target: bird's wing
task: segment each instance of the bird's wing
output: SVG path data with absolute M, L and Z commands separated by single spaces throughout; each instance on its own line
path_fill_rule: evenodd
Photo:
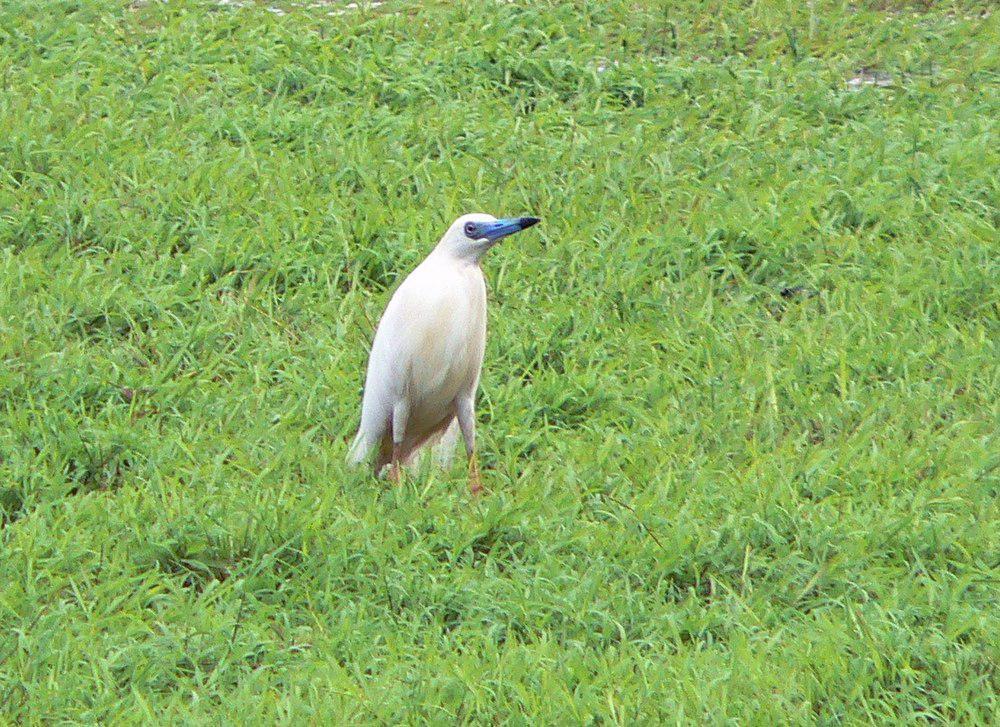
M 348 455 L 348 461 L 358 464 L 367 458 L 370 451 L 387 434 L 394 406 L 405 395 L 413 351 L 406 323 L 413 306 L 419 302 L 411 283 L 415 270 L 404 281 L 391 298 L 377 326 L 370 352 L 362 402 L 361 420 L 358 431 Z
M 413 358 L 418 351 L 423 327 L 427 318 L 433 314 L 437 300 L 430 275 L 421 267 L 417 267 L 404 281 L 392 296 L 378 325 L 370 354 L 370 370 L 377 370 L 382 376 L 385 383 L 403 384 Z
M 392 404 L 406 394 L 409 387 L 414 360 L 423 353 L 439 324 L 436 319 L 447 313 L 449 288 L 440 278 L 440 274 L 429 266 L 421 265 L 411 272 L 392 296 L 378 324 L 370 353 L 365 389 L 365 406 L 374 406 L 384 413 L 387 407 L 390 412 Z

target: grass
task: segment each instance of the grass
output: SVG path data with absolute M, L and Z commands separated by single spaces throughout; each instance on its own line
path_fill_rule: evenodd
M 4 2 L 0 15 L 0 721 L 43 722 L 235 722 L 786 723 L 985 722 L 1000 720 L 1000 302 L 1000 25 L 991 2 L 637 3 L 393 3 L 339 15 L 275 0 L 288 14 L 203 3 Z M 489 495 L 470 500 L 461 471 L 423 474 L 397 490 L 343 466 L 347 440 L 356 428 L 367 341 L 392 288 L 426 253 L 454 216 L 470 210 L 543 216 L 543 224 L 489 254 L 490 332 L 478 414 Z M 846 85 L 862 67 L 891 74 L 891 87 Z

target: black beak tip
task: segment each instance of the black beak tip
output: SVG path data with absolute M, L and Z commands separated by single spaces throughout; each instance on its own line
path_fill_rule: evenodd
M 522 230 L 529 228 L 539 223 L 541 219 L 537 217 L 521 217 L 519 221 L 521 226 Z

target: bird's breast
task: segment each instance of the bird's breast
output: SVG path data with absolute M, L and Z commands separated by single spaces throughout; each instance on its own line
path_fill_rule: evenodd
M 427 290 L 427 305 L 420 306 L 419 313 L 412 321 L 414 338 L 416 345 L 410 364 L 409 389 L 412 406 L 434 409 L 450 406 L 456 397 L 473 389 L 478 381 L 485 345 L 486 319 L 485 285 L 480 270 L 471 267 L 467 270 L 452 271 L 436 279 L 436 288 Z

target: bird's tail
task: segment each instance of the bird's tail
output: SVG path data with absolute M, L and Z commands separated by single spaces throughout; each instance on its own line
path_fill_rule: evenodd
M 347 463 L 351 466 L 355 467 L 364 462 L 368 455 L 370 450 L 370 444 L 366 436 L 365 438 L 363 428 L 360 427 L 349 449 L 347 457 Z

